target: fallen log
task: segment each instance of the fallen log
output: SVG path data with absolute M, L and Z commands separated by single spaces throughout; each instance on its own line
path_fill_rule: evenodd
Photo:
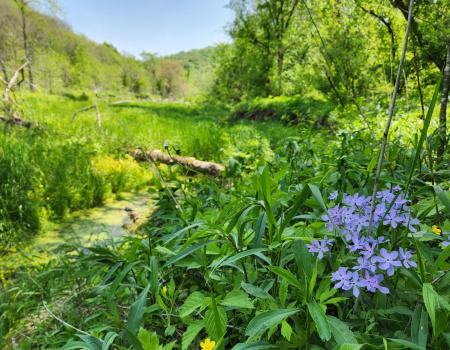
M 10 124 L 27 128 L 31 128 L 33 126 L 33 122 L 21 119 L 22 118 L 16 117 L 12 117 L 10 118 L 3 116 L 0 115 L 0 121 Z
M 193 170 L 201 173 L 210 175 L 215 176 L 219 176 L 225 171 L 225 167 L 221 164 L 199 160 L 193 157 L 183 157 L 174 155 L 174 156 L 169 155 L 159 150 L 144 151 L 140 149 L 136 149 L 130 152 L 130 154 L 135 160 L 140 161 L 148 161 L 157 162 L 170 165 L 179 164 Z

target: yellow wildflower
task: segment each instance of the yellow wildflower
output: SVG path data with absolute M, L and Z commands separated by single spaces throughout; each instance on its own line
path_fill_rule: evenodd
M 432 228 L 432 232 L 438 235 L 440 235 L 442 231 L 441 230 L 437 225 L 433 225 Z
M 213 350 L 215 346 L 215 341 L 211 341 L 209 337 L 202 342 L 200 342 L 200 346 L 202 350 Z
M 163 296 L 166 296 L 167 294 L 168 289 L 167 286 L 163 286 L 162 288 L 162 292 Z

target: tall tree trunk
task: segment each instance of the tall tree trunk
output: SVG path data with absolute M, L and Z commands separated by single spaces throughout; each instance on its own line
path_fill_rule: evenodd
M 278 84 L 277 88 L 278 90 L 278 94 L 281 95 L 282 93 L 282 79 L 284 60 L 284 50 L 282 46 L 280 45 L 277 52 L 277 76 L 278 80 L 277 84 Z
M 439 158 L 443 156 L 447 144 L 446 129 L 446 116 L 448 100 L 450 80 L 450 36 L 448 39 L 447 49 L 446 64 L 444 70 L 443 76 L 442 91 L 441 106 L 440 111 L 439 126 L 440 142 L 437 154 Z
M 26 3 L 24 0 L 20 0 L 19 3 L 19 10 L 20 8 L 22 27 L 23 43 L 26 59 L 27 59 L 29 63 L 27 71 L 28 71 L 28 79 L 29 87 L 30 91 L 34 91 L 33 74 L 31 61 L 32 61 L 31 53 L 28 35 L 27 27 L 26 14 L 25 15 L 26 9 Z

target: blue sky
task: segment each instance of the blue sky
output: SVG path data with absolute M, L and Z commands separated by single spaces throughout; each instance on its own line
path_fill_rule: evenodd
M 97 42 L 109 42 L 121 51 L 138 56 L 142 51 L 146 51 L 165 55 L 195 48 L 201 48 L 221 42 L 225 42 L 229 40 L 224 28 L 233 19 L 233 12 L 225 7 L 229 0 L 59 0 L 58 2 L 62 11 L 61 16 L 72 28 L 77 33 L 81 33 Z

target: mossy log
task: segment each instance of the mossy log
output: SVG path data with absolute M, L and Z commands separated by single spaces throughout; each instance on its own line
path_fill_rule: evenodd
M 138 161 L 151 161 L 155 162 L 162 163 L 169 165 L 179 164 L 195 171 L 205 174 L 213 176 L 221 176 L 225 170 L 225 167 L 221 164 L 199 160 L 193 157 L 184 157 L 176 155 L 172 156 L 163 152 L 159 150 L 155 150 L 145 151 L 140 149 L 136 149 L 130 152 L 130 153 L 133 158 Z

